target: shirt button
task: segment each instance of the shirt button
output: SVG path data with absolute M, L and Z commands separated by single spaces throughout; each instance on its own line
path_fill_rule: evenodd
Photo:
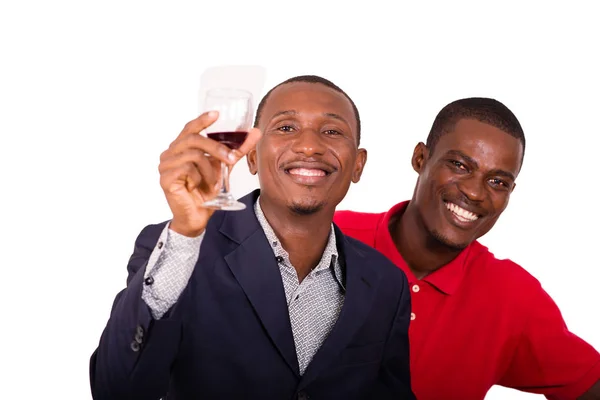
M 161 241 L 160 240 L 157 244 L 158 249 L 161 249 L 163 246 L 163 242 Z
M 152 276 L 148 276 L 150 277 L 145 278 L 144 282 L 146 286 L 147 285 L 152 285 L 154 282 L 154 280 Z
M 284 262 L 282 261 L 284 260 L 283 257 L 279 256 L 278 256 L 277 255 L 276 260 L 278 263 Z
M 419 286 L 415 284 L 412 288 L 413 292 L 415 292 L 415 293 L 419 292 L 420 288 Z
M 411 312 L 411 321 L 414 320 L 415 320 L 416 316 L 414 312 Z

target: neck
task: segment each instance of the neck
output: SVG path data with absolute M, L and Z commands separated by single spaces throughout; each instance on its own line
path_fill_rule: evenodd
M 422 219 L 414 202 L 410 201 L 403 214 L 398 214 L 391 219 L 388 228 L 396 247 L 406 263 L 417 279 L 423 278 L 447 264 L 457 257 L 461 250 L 458 250 L 449 248 L 438 241 L 429 233 Z
M 316 267 L 321 259 L 329 238 L 334 211 L 326 208 L 309 215 L 301 215 L 294 212 L 285 206 L 276 206 L 266 198 L 259 196 L 260 205 L 266 218 L 282 245 L 289 255 L 290 261 L 296 270 L 300 281 L 309 274 L 312 269 Z

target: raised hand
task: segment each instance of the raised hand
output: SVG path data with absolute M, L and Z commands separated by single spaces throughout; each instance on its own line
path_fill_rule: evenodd
M 168 149 L 161 154 L 159 168 L 161 185 L 173 215 L 170 226 L 172 230 L 183 235 L 191 237 L 197 236 L 203 232 L 214 210 L 201 206 L 204 202 L 213 198 L 219 193 L 221 182 L 221 161 L 227 163 L 231 168 L 256 145 L 261 136 L 261 132 L 255 128 L 250 129 L 246 139 L 239 149 L 233 150 L 225 145 L 201 135 L 199 133 L 216 121 L 218 116 L 218 112 L 212 111 L 202 114 L 197 118 L 187 123 L 179 135 L 171 144 Z

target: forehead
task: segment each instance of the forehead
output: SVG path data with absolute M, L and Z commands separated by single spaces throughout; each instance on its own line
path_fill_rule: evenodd
M 292 82 L 278 87 L 270 94 L 266 102 L 262 111 L 261 120 L 268 122 L 274 115 L 283 111 L 296 111 L 299 115 L 310 116 L 317 116 L 327 113 L 336 114 L 342 117 L 351 125 L 352 129 L 356 130 L 357 123 L 352 105 L 348 99 L 341 93 L 320 83 L 296 82 Z
M 500 129 L 486 123 L 472 119 L 461 119 L 455 125 L 453 130 L 441 136 L 437 144 L 434 151 L 437 155 L 441 156 L 450 151 L 458 151 L 463 153 L 477 162 L 480 168 L 491 169 L 502 169 L 512 172 L 516 175 L 519 171 L 523 154 L 523 149 L 521 141 Z

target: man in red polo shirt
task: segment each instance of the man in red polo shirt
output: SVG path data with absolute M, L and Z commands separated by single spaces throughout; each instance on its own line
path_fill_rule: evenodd
M 413 153 L 412 166 L 419 175 L 412 200 L 398 204 L 386 213 L 374 214 L 338 210 L 334 220 L 345 233 L 378 249 L 406 273 L 411 286 L 412 306 L 410 333 L 411 371 L 414 393 L 419 400 L 481 400 L 495 384 L 542 395 L 551 400 L 600 399 L 600 354 L 590 345 L 568 330 L 557 306 L 534 277 L 510 260 L 499 260 L 477 240 L 491 229 L 506 207 L 522 164 L 525 147 L 524 133 L 515 115 L 501 103 L 493 99 L 471 98 L 456 101 L 443 108 L 435 119 L 426 143 L 419 143 Z

